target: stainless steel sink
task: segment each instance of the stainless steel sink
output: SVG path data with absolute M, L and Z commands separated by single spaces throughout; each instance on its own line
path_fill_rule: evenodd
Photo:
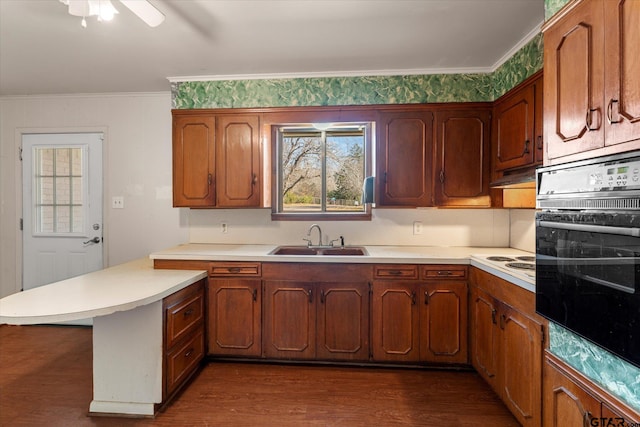
M 323 248 L 316 248 L 304 246 L 279 246 L 269 253 L 272 255 L 291 255 L 295 256 L 306 255 L 342 256 L 364 256 L 369 255 L 364 247 L 354 246 Z

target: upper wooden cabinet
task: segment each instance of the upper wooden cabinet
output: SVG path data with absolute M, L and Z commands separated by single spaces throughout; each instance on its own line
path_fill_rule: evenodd
M 432 206 L 432 195 L 431 172 L 433 153 L 433 114 L 429 111 L 415 109 L 406 111 L 380 111 L 377 125 L 377 185 L 377 195 L 376 202 L 378 206 L 387 207 L 405 207 Z
M 506 170 L 518 169 L 539 164 L 543 161 L 542 106 L 543 82 L 542 73 L 538 72 L 534 75 L 496 101 L 494 105 L 492 143 L 493 149 L 493 168 L 496 173 L 495 180 Z
M 549 22 L 544 30 L 544 122 L 546 150 L 545 165 L 640 149 L 640 78 L 640 63 L 637 59 L 637 46 L 640 39 L 640 2 L 620 0 L 587 0 L 578 2 L 570 9 Z
M 489 107 L 465 107 L 453 110 L 436 111 L 435 118 L 435 155 L 433 171 L 434 198 L 436 206 L 490 206 L 489 188 L 490 174 L 490 133 L 491 111 Z
M 173 114 L 173 190 L 175 207 L 260 207 L 261 199 L 261 180 L 260 115 L 197 113 L 176 110 Z
M 206 207 L 215 205 L 215 184 L 214 180 L 215 170 L 215 117 L 210 115 L 174 116 L 173 121 L 173 189 L 174 207 Z

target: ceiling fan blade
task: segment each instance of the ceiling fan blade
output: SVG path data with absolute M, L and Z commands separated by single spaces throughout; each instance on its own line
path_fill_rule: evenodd
M 165 15 L 149 2 L 146 0 L 120 0 L 121 3 L 135 14 L 147 24 L 152 27 L 155 27 L 161 24 L 165 20 Z

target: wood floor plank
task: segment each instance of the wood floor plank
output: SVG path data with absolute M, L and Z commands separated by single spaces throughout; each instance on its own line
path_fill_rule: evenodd
M 140 419 L 87 417 L 92 392 L 91 375 L 92 366 L 91 329 L 85 327 L 29 326 L 20 327 L 2 325 L 0 329 L 0 426 L 263 426 L 267 427 L 310 426 L 482 426 L 508 427 L 519 425 L 487 385 L 473 372 L 412 369 L 216 362 L 208 364 L 181 395 L 163 412 L 154 419 Z

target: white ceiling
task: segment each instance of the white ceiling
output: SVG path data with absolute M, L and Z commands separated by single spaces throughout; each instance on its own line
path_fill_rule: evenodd
M 91 17 L 85 30 L 80 25 L 80 18 L 69 15 L 66 6 L 56 0 L 0 0 L 0 95 L 169 91 L 168 77 L 205 76 L 211 78 L 344 75 L 421 74 L 463 72 L 491 72 L 512 54 L 514 49 L 537 32 L 544 18 L 543 0 L 149 0 L 167 16 L 165 22 L 151 29 L 116 0 L 111 1 L 120 13 L 110 22 L 98 22 Z

